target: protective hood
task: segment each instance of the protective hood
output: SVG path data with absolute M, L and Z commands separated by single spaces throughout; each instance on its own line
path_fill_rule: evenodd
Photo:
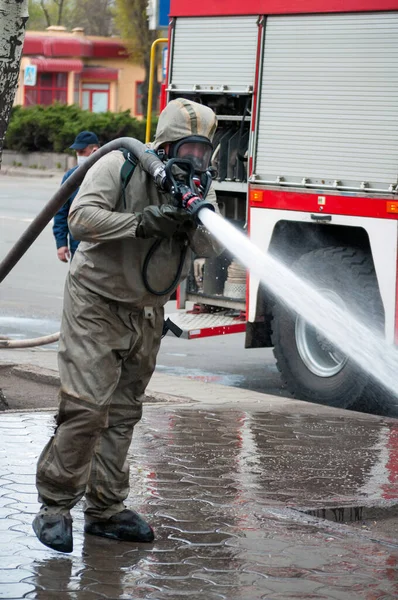
M 188 136 L 197 135 L 206 137 L 212 141 L 217 125 L 217 119 L 215 114 L 212 109 L 195 102 L 182 98 L 178 98 L 170 102 L 161 113 L 159 117 L 153 148 L 156 150 L 163 144 L 179 140 Z

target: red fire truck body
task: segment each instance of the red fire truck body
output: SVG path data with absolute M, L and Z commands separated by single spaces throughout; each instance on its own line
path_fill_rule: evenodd
M 397 285 L 398 195 L 398 0 L 303 0 L 280 3 L 273 0 L 203 0 L 199 3 L 171 0 L 167 86 L 167 100 L 182 96 L 210 105 L 217 114 L 219 126 L 214 141 L 213 165 L 217 173 L 214 185 L 222 215 L 244 231 L 262 251 L 271 253 L 309 278 L 325 293 L 384 331 L 387 342 L 398 343 Z M 288 309 L 226 253 L 217 259 L 194 258 L 191 276 L 179 291 L 179 308 L 184 308 L 188 300 L 194 303 L 197 310 L 186 317 L 188 338 L 246 330 L 246 348 L 273 346 L 279 369 L 288 388 L 298 397 L 337 406 L 352 406 L 358 401 L 381 400 L 367 374 L 359 373 L 354 361 L 344 355 Z

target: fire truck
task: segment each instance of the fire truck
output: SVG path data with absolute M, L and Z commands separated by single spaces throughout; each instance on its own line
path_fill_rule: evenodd
M 185 97 L 212 107 L 218 118 L 212 162 L 215 174 L 214 184 L 221 214 L 249 236 L 257 248 L 274 255 L 315 284 L 325 296 L 346 307 L 383 333 L 389 345 L 398 342 L 397 284 L 398 147 L 398 0 L 287 0 L 282 3 L 271 0 L 202 0 L 198 2 L 171 0 L 166 100 Z M 278 298 L 225 252 L 216 258 L 194 257 L 190 275 L 177 294 L 178 308 L 195 307 L 182 316 L 173 315 L 190 339 L 245 331 L 245 348 L 272 347 L 286 388 L 298 398 L 340 407 L 352 407 L 362 403 L 382 403 L 385 393 L 345 355 Z

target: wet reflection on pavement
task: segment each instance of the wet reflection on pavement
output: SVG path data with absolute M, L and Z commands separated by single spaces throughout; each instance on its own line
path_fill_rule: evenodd
M 359 505 L 366 503 L 390 503 L 398 498 L 398 426 L 392 422 L 356 417 L 318 417 L 223 408 L 212 412 L 199 407 L 146 406 L 144 421 L 137 427 L 131 451 L 131 493 L 127 503 L 147 517 L 153 525 L 157 536 L 154 544 L 138 545 L 111 541 L 83 534 L 82 505 L 74 509 L 74 553 L 62 555 L 43 546 L 37 541 L 31 528 L 32 516 L 37 509 L 34 475 L 36 459 L 51 431 L 53 419 L 49 413 L 2 413 L 0 422 L 0 598 L 71 599 L 154 599 L 172 598 L 245 600 L 298 598 L 313 599 L 319 598 L 379 600 L 398 597 L 398 547 L 393 539 L 376 541 L 366 532 L 313 518 L 291 509 Z

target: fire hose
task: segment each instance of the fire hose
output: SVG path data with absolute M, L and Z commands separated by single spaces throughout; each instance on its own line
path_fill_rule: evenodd
M 124 137 L 112 141 L 104 145 L 94 153 L 67 179 L 33 220 L 19 239 L 14 245 L 0 264 L 0 283 L 2 282 L 30 247 L 50 221 L 71 195 L 81 184 L 88 170 L 102 157 L 110 151 L 125 148 L 132 153 L 145 171 L 151 176 L 158 188 L 170 193 L 177 204 L 184 207 L 193 217 L 197 219 L 199 210 L 204 207 L 214 210 L 213 206 L 202 199 L 206 194 L 210 186 L 210 180 L 201 197 L 193 191 L 195 187 L 193 183 L 193 167 L 189 166 L 188 161 L 172 159 L 167 167 L 158 156 L 145 145 L 136 139 Z M 59 338 L 59 332 L 53 334 L 31 339 L 14 340 L 0 335 L 0 348 L 24 348 L 41 346 L 56 342 Z M 174 176 L 172 167 L 176 167 L 185 176 L 182 181 Z

